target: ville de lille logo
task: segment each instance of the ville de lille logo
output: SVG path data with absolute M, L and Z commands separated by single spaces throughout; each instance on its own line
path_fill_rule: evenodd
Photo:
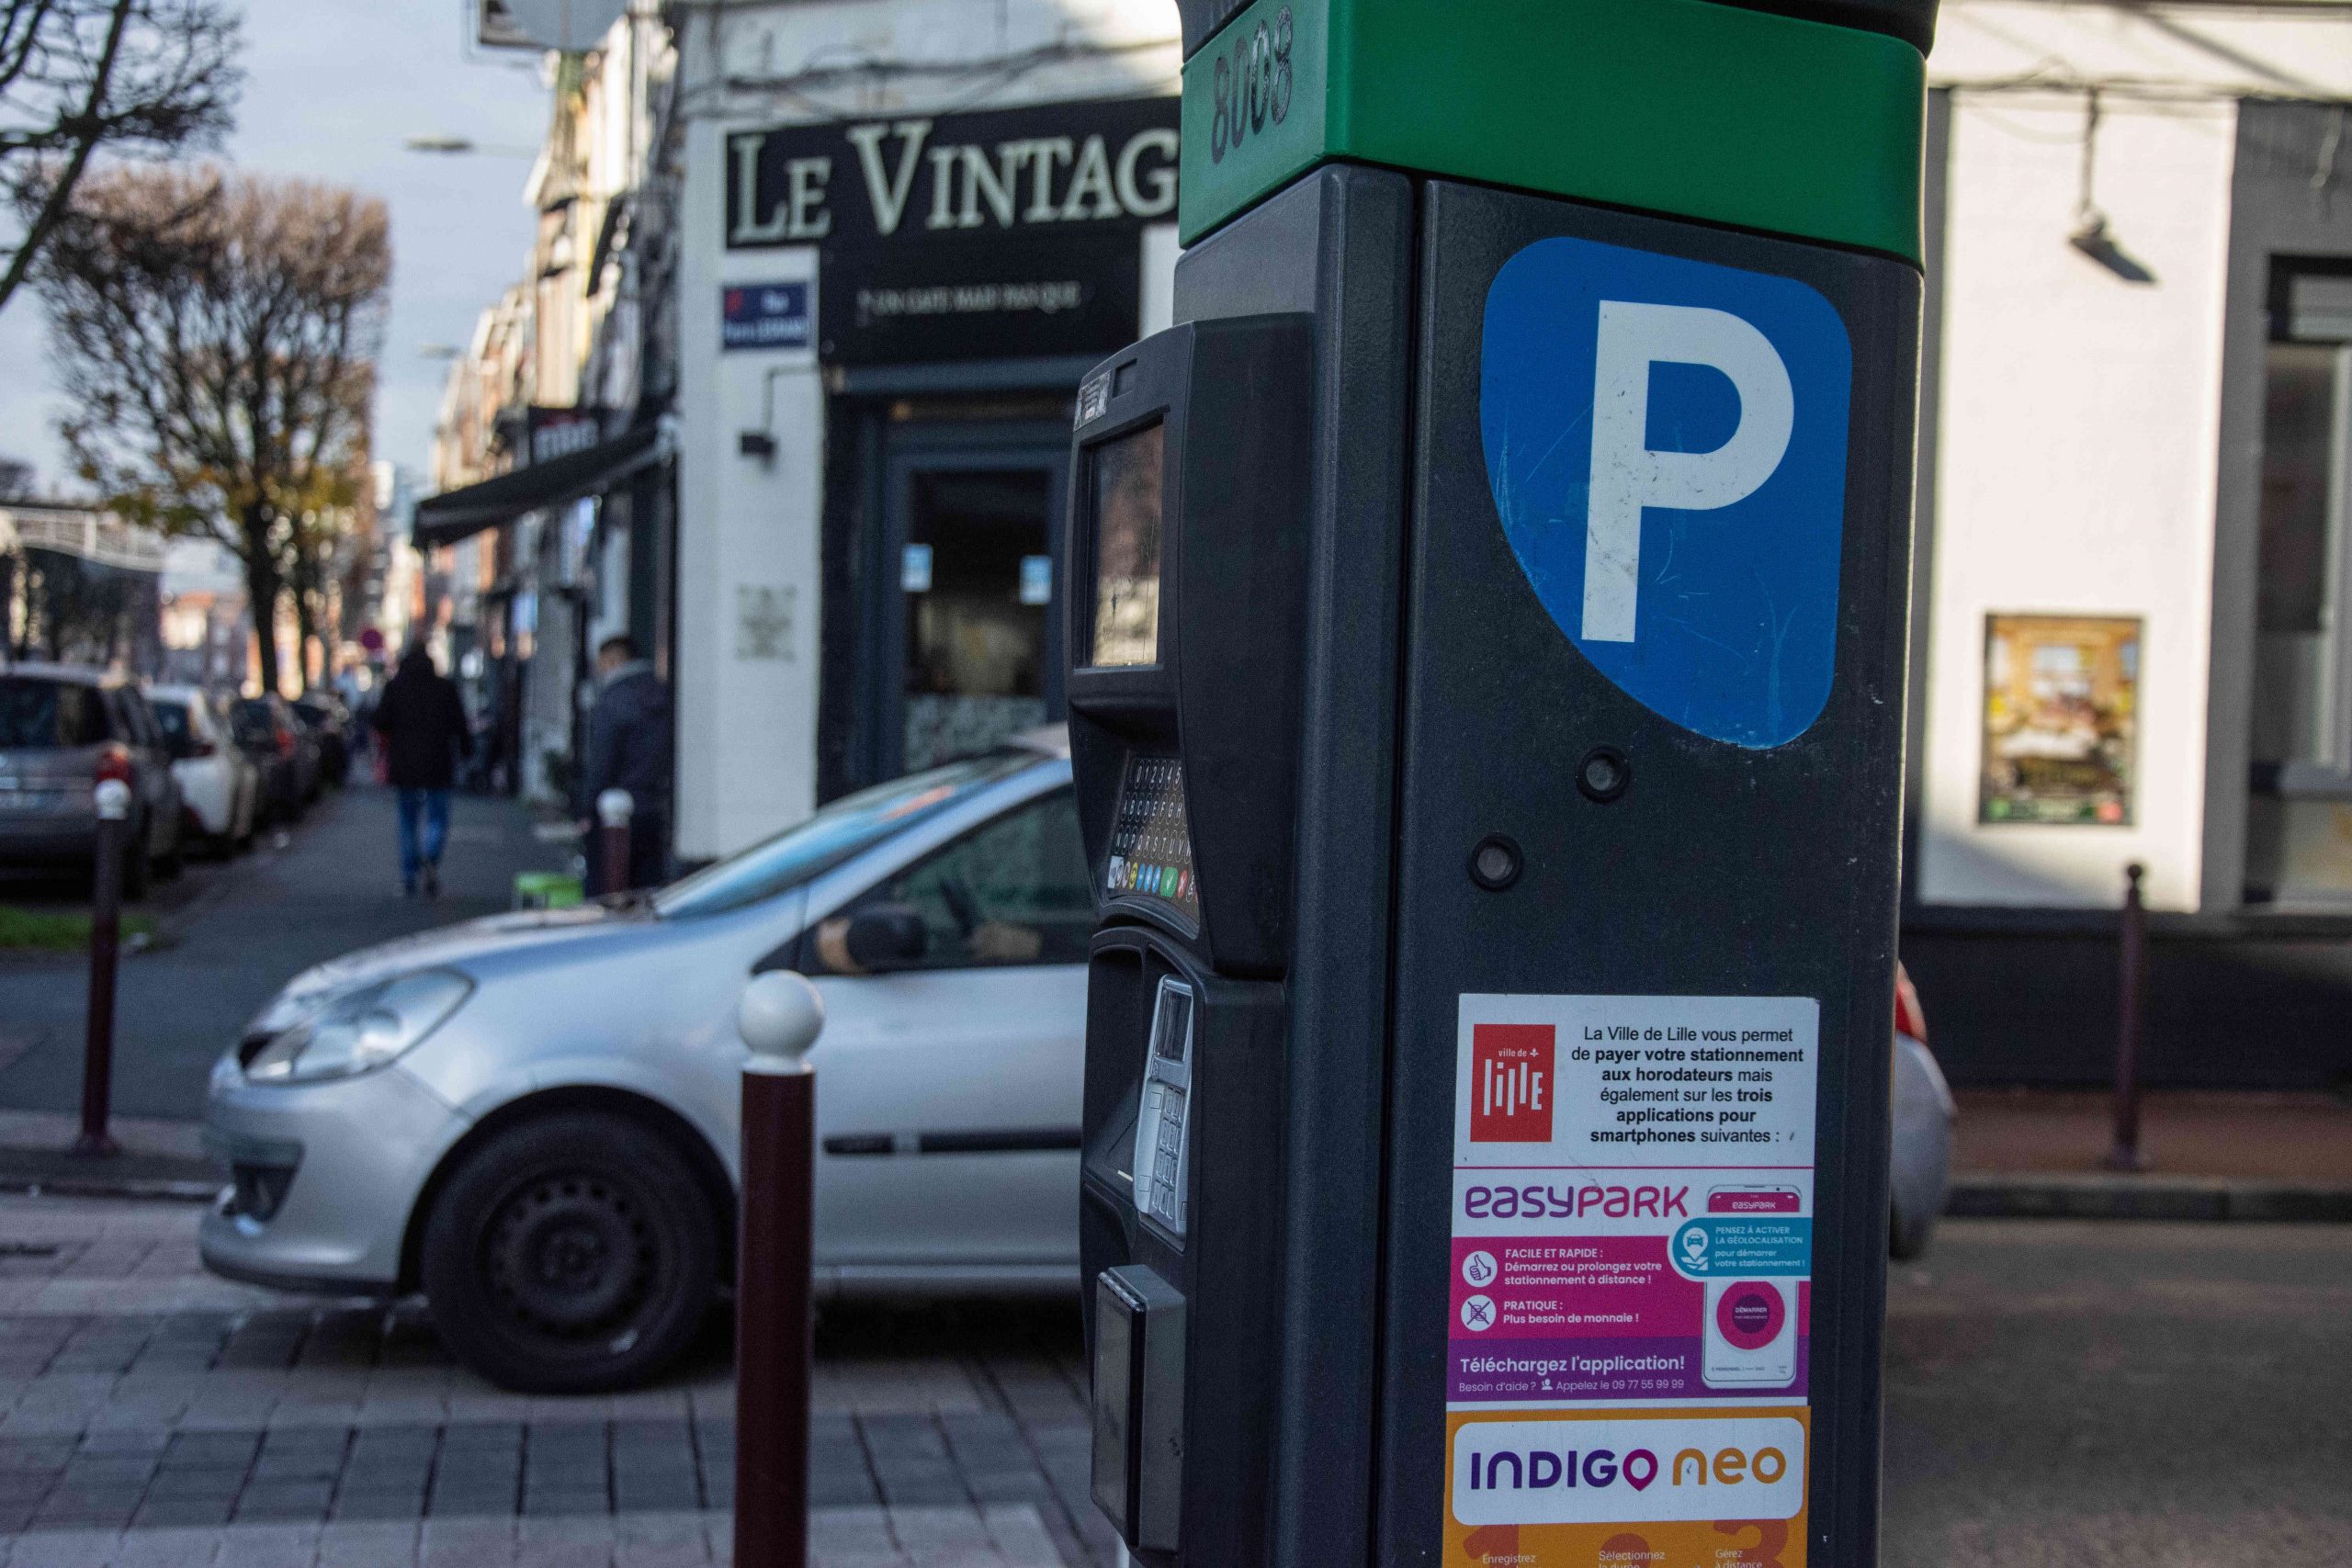
M 1473 1026 L 1473 1070 L 1470 1138 L 1471 1142 L 1549 1143 L 1553 1135 L 1553 1079 L 1555 1035 L 1554 1025 L 1481 1023 Z

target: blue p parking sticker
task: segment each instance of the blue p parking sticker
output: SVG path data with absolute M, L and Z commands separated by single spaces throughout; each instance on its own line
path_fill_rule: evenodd
M 1838 311 L 1819 292 L 1795 279 L 1571 238 L 1531 243 L 1502 265 L 1487 293 L 1483 327 L 1480 413 L 1484 451 L 1494 500 L 1511 548 L 1544 610 L 1588 660 L 1622 690 L 1667 719 L 1705 737 L 1755 750 L 1780 746 L 1804 733 L 1826 706 L 1834 671 L 1851 374 L 1851 344 Z

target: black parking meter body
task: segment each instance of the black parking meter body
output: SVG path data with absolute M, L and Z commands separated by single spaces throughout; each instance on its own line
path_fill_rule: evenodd
M 1090 982 L 1082 1246 L 1094 1376 L 1096 1499 L 1147 1563 L 1847 1564 L 1875 1561 L 1891 1001 L 1917 320 L 1917 155 L 1927 5 L 1500 0 L 1471 9 L 1388 0 L 1187 6 L 1185 200 L 1174 328 L 1102 365 L 1081 386 L 1069 541 L 1072 750 L 1102 913 Z M 1530 161 L 1523 136 L 1610 95 L 1627 124 L 1589 156 L 1567 131 Z
M 1263 1201 L 1279 1180 L 1290 823 L 1260 804 L 1295 775 L 1305 536 L 1290 524 L 1306 502 L 1309 321 L 1295 312 L 1186 324 L 1102 367 L 1080 387 L 1086 434 L 1076 474 L 1070 606 L 1072 745 L 1083 832 L 1107 919 L 1091 952 L 1087 1072 L 1082 1224 L 1093 1326 L 1096 1499 L 1138 1552 L 1171 1551 L 1185 1540 L 1227 1561 L 1250 1556 L 1247 1507 L 1205 1515 L 1187 1499 L 1263 1489 L 1274 1355 L 1261 1325 L 1277 1288 L 1278 1220 Z M 1218 1364 L 1215 1376 L 1186 1375 L 1206 1355 Z

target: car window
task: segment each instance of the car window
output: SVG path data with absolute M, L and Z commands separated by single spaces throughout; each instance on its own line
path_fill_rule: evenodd
M 59 691 L 61 729 L 68 745 L 95 746 L 118 738 L 119 731 L 98 689 L 71 684 L 61 684 Z
M 662 890 L 654 899 L 654 912 L 664 918 L 702 916 L 741 908 L 800 886 L 889 837 L 927 819 L 982 788 L 1038 762 L 1035 753 L 1005 750 L 922 772 L 840 798 L 797 826 L 716 863 Z
M 0 677 L 0 749 L 52 749 L 65 743 L 61 735 L 60 688 L 55 682 L 18 677 Z
M 1071 790 L 1065 787 L 990 820 L 891 879 L 858 902 L 858 909 L 880 903 L 910 907 L 921 914 L 929 935 L 925 957 L 912 967 L 946 968 L 1083 963 L 1094 925 L 1094 905 Z M 850 970 L 844 949 L 820 927 L 815 944 L 820 965 Z M 824 924 L 843 931 L 854 909 Z
M 164 738 L 176 749 L 189 739 L 192 723 L 187 705 L 178 701 L 166 699 L 150 702 L 150 709 Z
M 160 748 L 164 742 L 160 728 L 143 697 L 138 693 L 126 689 L 118 689 L 114 694 L 123 715 L 127 732 L 141 747 Z
M 241 699 L 234 704 L 232 712 L 232 726 L 234 736 L 242 745 L 266 745 L 273 742 L 275 727 L 268 704 L 263 699 Z

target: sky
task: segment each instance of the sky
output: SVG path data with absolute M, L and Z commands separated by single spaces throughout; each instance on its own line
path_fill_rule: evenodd
M 226 154 L 241 169 L 339 183 L 381 197 L 390 205 L 394 256 L 391 304 L 376 399 L 375 455 L 424 474 L 446 362 L 422 355 L 426 344 L 464 345 L 479 312 L 524 273 L 535 224 L 521 192 L 549 116 L 537 55 L 481 51 L 470 43 L 467 0 L 244 0 L 244 88 Z M 28 288 L 0 310 L 0 455 L 32 461 L 42 491 L 70 491 L 69 475 L 53 430 L 61 406 L 49 379 L 40 303 Z M 403 139 L 419 134 L 467 136 L 484 150 L 466 156 L 408 152 Z

